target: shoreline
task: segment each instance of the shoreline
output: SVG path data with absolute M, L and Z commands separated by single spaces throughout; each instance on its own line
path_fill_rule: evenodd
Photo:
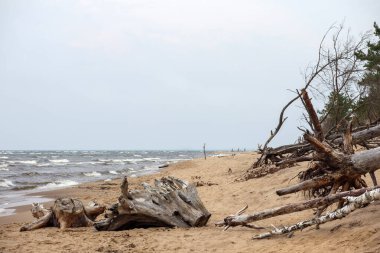
M 97 179 L 97 180 L 78 183 L 78 184 L 60 187 L 49 189 L 34 189 L 23 193 L 15 192 L 15 195 L 19 194 L 19 196 L 24 198 L 31 197 L 33 199 L 26 201 L 22 201 L 18 203 L 20 204 L 14 203 L 7 207 L 2 207 L 6 211 L 4 215 L 0 215 L 0 225 L 9 223 L 13 221 L 16 222 L 25 222 L 29 220 L 25 216 L 26 210 L 30 211 L 30 207 L 32 203 L 38 203 L 45 204 L 45 206 L 50 206 L 54 203 L 55 199 L 61 196 L 70 196 L 65 193 L 68 192 L 73 192 L 68 189 L 75 189 L 81 186 L 84 186 L 88 184 L 104 184 L 106 181 L 102 179 Z M 138 178 L 159 173 L 164 170 L 175 164 L 198 159 L 204 159 L 201 157 L 190 159 L 184 159 L 180 161 L 171 163 L 165 163 L 158 165 L 158 169 L 148 172 L 143 171 L 139 172 L 138 171 L 136 176 L 135 174 L 127 177 L 130 178 Z M 209 151 L 209 157 L 223 157 L 227 156 L 232 155 L 230 151 Z M 125 175 L 119 174 L 120 177 L 109 179 L 107 179 L 107 182 L 112 182 L 118 180 Z M 23 202 L 31 202 L 27 204 L 23 204 Z M 21 213 L 23 217 L 13 217 L 16 216 L 20 216 Z M 234 152 L 235 154 L 239 152 Z
M 60 197 L 72 197 L 77 195 L 76 190 L 90 188 L 94 187 L 94 185 L 99 185 L 106 189 L 110 185 L 120 185 L 121 179 L 124 175 L 120 175 L 121 177 L 111 179 L 106 181 L 104 180 L 98 180 L 80 183 L 75 185 L 53 189 L 39 191 L 27 193 L 22 196 L 28 197 L 28 196 L 37 198 L 35 200 L 42 199 L 44 201 L 36 201 L 42 204 L 46 207 L 49 207 L 53 205 L 55 200 Z M 0 225 L 15 223 L 21 223 L 30 222 L 34 219 L 32 216 L 30 211 L 31 207 L 31 203 L 29 204 L 24 204 L 13 206 L 9 208 L 4 208 L 7 210 L 15 210 L 8 215 L 0 216 Z M 143 181 L 143 178 L 150 178 L 155 175 L 159 174 L 167 170 L 170 170 L 172 166 L 190 161 L 198 160 L 198 159 L 202 160 L 205 158 L 195 158 L 193 159 L 186 159 L 173 163 L 165 164 L 166 166 L 159 166 L 159 169 L 150 173 L 142 173 L 141 175 L 128 177 L 129 181 L 136 179 L 138 182 Z M 233 155 L 229 152 L 217 153 L 216 151 L 212 151 L 210 157 L 223 157 Z

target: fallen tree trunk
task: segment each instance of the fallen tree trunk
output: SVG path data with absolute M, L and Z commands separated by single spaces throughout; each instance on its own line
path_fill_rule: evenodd
M 58 198 L 54 203 L 53 207 L 49 209 L 45 209 L 42 205 L 34 203 L 31 210 L 32 214 L 37 220 L 29 224 L 23 225 L 20 229 L 20 231 L 28 231 L 45 227 L 58 227 L 62 229 L 73 227 L 88 227 L 93 225 L 95 220 L 97 216 L 104 212 L 105 206 L 96 204 L 95 202 L 90 203 L 89 206 L 84 206 L 81 201 L 77 199 L 67 198 Z
M 353 144 L 359 144 L 364 141 L 368 141 L 369 140 L 380 136 L 380 124 L 376 126 L 374 126 L 372 127 L 367 129 L 352 133 Z M 338 137 L 340 138 L 336 138 L 333 142 L 335 144 L 341 144 L 343 141 L 343 137 Z
M 196 227 L 206 225 L 211 215 L 204 206 L 199 197 L 195 186 L 191 184 L 189 185 L 185 182 L 179 179 L 171 177 L 165 177 L 160 180 L 156 180 L 154 187 L 144 183 L 145 190 L 128 190 L 128 184 L 127 177 L 124 177 L 121 187 L 122 196 L 118 197 L 120 201 L 107 210 L 107 219 L 97 222 L 94 227 L 98 230 L 105 230 L 109 231 L 130 229 L 135 228 L 158 227 Z
M 353 196 L 359 196 L 365 193 L 365 192 L 380 188 L 379 187 L 375 187 L 373 188 L 363 188 L 355 190 L 350 191 L 342 192 L 324 197 L 310 200 L 304 202 L 286 205 L 265 210 L 251 214 L 247 214 L 233 215 L 228 216 L 221 222 L 216 223 L 215 225 L 220 226 L 245 226 L 249 223 L 273 217 L 286 214 L 303 211 L 309 209 L 315 208 L 326 205 L 330 205 L 339 201 L 344 197 Z
M 303 181 L 295 185 L 290 186 L 276 191 L 277 195 L 281 196 L 293 193 L 300 191 L 304 191 L 313 188 L 318 188 L 325 185 L 329 184 L 342 178 L 343 177 L 341 174 L 335 173 L 337 174 L 329 174 Z
M 376 200 L 380 200 L 380 189 L 379 188 L 372 190 L 361 195 L 357 197 L 347 197 L 348 204 L 341 208 L 337 210 L 315 218 L 310 220 L 303 221 L 293 225 L 289 226 L 285 226 L 281 228 L 276 228 L 272 231 L 257 235 L 252 238 L 254 239 L 262 239 L 270 237 L 274 235 L 278 235 L 285 234 L 292 232 L 292 231 L 301 230 L 307 227 L 318 224 L 322 224 L 333 220 L 340 219 L 344 217 L 355 210 L 366 206 L 372 202 Z
M 280 166 L 284 164 L 291 164 L 293 159 L 297 160 L 298 157 L 302 161 L 302 157 L 308 154 L 313 150 L 313 146 L 309 143 L 298 143 L 288 145 L 280 146 L 276 148 L 268 148 L 265 152 L 265 157 L 260 157 L 260 163 L 257 162 L 251 166 L 244 177 L 247 179 L 256 178 L 255 176 L 251 177 L 247 174 L 253 170 L 258 167 L 268 163 L 268 159 L 272 162 L 277 166 Z M 368 147 L 375 148 L 379 146 L 376 143 L 375 145 L 365 144 L 365 142 L 371 140 L 380 136 L 380 125 L 376 125 L 363 130 L 352 133 L 352 144 L 356 144 L 367 145 Z M 334 144 L 339 145 L 343 144 L 343 139 L 342 134 L 338 135 L 340 136 L 328 137 L 326 139 Z M 291 154 L 291 157 L 282 157 L 287 154 Z M 251 174 L 255 175 L 256 173 L 252 172 Z M 309 159 L 305 158 L 306 162 Z
M 318 152 L 324 155 L 324 161 L 332 168 L 336 169 L 337 171 L 333 173 L 324 175 L 304 181 L 298 184 L 287 187 L 276 191 L 276 193 L 280 196 L 300 191 L 318 187 L 331 183 L 345 177 L 353 178 L 364 174 L 373 172 L 380 168 L 380 147 L 374 149 L 362 151 L 351 155 L 347 155 L 335 150 L 326 143 L 319 141 L 314 137 L 305 134 L 305 139 L 308 139 Z

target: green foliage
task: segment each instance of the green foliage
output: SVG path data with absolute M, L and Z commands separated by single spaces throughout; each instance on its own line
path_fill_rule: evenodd
M 377 38 L 377 42 L 367 42 L 368 49 L 366 53 L 361 51 L 357 52 L 355 54 L 358 59 L 366 63 L 364 66 L 366 70 L 362 80 L 358 83 L 363 86 L 366 90 L 365 96 L 361 98 L 358 102 L 358 107 L 357 114 L 359 118 L 363 120 L 366 119 L 370 121 L 377 120 L 380 116 L 380 29 L 376 22 L 374 24 L 374 34 Z
M 329 94 L 327 102 L 323 110 L 319 112 L 321 114 L 321 118 L 327 117 L 323 125 L 324 128 L 329 129 L 335 126 L 339 126 L 342 120 L 343 119 L 350 115 L 352 111 L 354 111 L 356 107 L 356 103 L 347 95 L 333 91 Z

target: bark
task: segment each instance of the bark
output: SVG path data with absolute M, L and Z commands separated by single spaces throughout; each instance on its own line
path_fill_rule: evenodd
M 85 227 L 92 226 L 94 221 L 98 215 L 104 212 L 105 206 L 92 202 L 89 206 L 85 207 L 80 200 L 76 199 L 68 198 L 58 198 L 54 203 L 53 207 L 49 209 L 45 209 L 42 205 L 36 204 L 34 203 L 31 210 L 32 214 L 37 220 L 29 224 L 23 225 L 20 229 L 20 231 L 28 231 L 45 227 L 58 227 L 62 229 L 73 227 Z
M 107 212 L 107 219 L 97 222 L 94 227 L 98 230 L 103 230 L 112 231 L 136 228 L 157 227 L 192 227 L 205 226 L 211 215 L 204 206 L 198 195 L 196 188 L 193 184 L 188 185 L 187 183 L 179 179 L 171 177 L 166 177 L 155 181 L 155 186 L 151 186 L 143 182 L 144 190 L 129 190 L 127 178 L 125 177 L 121 186 L 122 196 L 119 197 L 119 202 L 113 205 Z
M 302 191 L 308 190 L 314 188 L 318 188 L 332 183 L 336 181 L 338 181 L 344 176 L 338 173 L 331 173 L 333 174 L 329 174 L 323 175 L 318 177 L 303 181 L 302 182 L 276 191 L 277 195 L 281 196 L 284 195 L 297 192 L 304 190 Z
M 356 132 L 352 134 L 352 140 L 353 144 L 360 144 L 361 142 L 369 140 L 380 136 L 380 123 L 379 125 L 360 131 Z M 341 137 L 337 138 L 332 142 L 335 144 L 339 144 L 343 142 L 343 138 Z
M 294 154 L 295 158 L 303 156 L 313 149 L 312 145 L 309 143 L 300 143 L 298 144 L 294 144 L 281 146 L 276 148 L 268 148 L 265 152 L 265 157 L 262 157 L 261 160 L 265 159 L 268 160 L 272 160 L 277 166 L 281 165 L 284 160 L 280 157 L 287 154 Z M 352 139 L 351 141 L 353 145 L 358 144 L 363 144 L 367 141 L 375 138 L 380 136 L 380 125 L 375 125 L 375 126 L 356 132 L 352 133 Z M 338 145 L 344 143 L 344 139 L 340 133 L 340 137 L 334 136 L 336 137 L 332 137 L 326 138 L 333 143 Z M 264 163 L 264 160 L 259 163 L 255 163 L 250 169 L 251 170 L 256 168 Z M 366 144 L 372 148 L 378 147 L 378 144 L 374 145 Z
M 347 197 L 348 204 L 341 208 L 335 211 L 326 214 L 316 218 L 310 220 L 306 220 L 290 226 L 285 226 L 280 228 L 276 228 L 272 231 L 257 235 L 252 238 L 254 239 L 259 239 L 268 238 L 274 235 L 286 234 L 297 230 L 301 230 L 310 226 L 318 224 L 322 224 L 333 220 L 340 219 L 344 217 L 355 210 L 366 206 L 372 202 L 376 200 L 380 200 L 380 189 L 378 188 L 367 192 L 357 197 Z
M 317 114 L 313 106 L 306 90 L 307 89 L 302 89 L 301 92 L 302 99 L 304 103 L 305 108 L 307 111 L 309 115 L 310 119 L 310 121 L 312 124 L 315 135 L 318 140 L 323 141 L 324 137 L 324 136 L 320 122 Z
M 351 155 L 346 155 L 338 151 L 333 149 L 330 145 L 324 142 L 320 142 L 315 138 L 309 135 L 305 135 L 304 138 L 308 140 L 316 149 L 320 153 L 322 153 L 325 157 L 325 162 L 332 168 L 338 169 L 343 168 L 347 172 L 354 174 L 360 174 L 362 175 L 380 168 L 380 147 L 374 149 L 362 151 Z
M 379 187 L 375 187 L 373 188 L 363 188 L 356 190 L 342 192 L 335 194 L 329 195 L 325 197 L 314 199 L 299 203 L 291 204 L 286 205 L 265 210 L 251 214 L 232 215 L 228 216 L 221 222 L 216 223 L 217 226 L 245 226 L 249 223 L 281 215 L 297 212 L 303 211 L 309 209 L 316 208 L 322 206 L 330 205 L 339 201 L 344 197 L 353 196 L 359 196 L 368 191 L 371 191 Z

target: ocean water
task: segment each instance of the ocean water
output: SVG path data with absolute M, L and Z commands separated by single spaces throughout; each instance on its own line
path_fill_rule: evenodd
M 134 177 L 142 175 L 156 172 L 160 169 L 159 166 L 200 157 L 203 155 L 201 151 L 0 151 L 0 216 L 9 215 L 14 211 L 13 207 L 36 202 L 43 202 L 48 200 L 37 196 L 33 197 L 25 195 L 30 193 L 34 193 L 71 186 L 86 182 L 119 178 L 125 175 L 130 177 Z

